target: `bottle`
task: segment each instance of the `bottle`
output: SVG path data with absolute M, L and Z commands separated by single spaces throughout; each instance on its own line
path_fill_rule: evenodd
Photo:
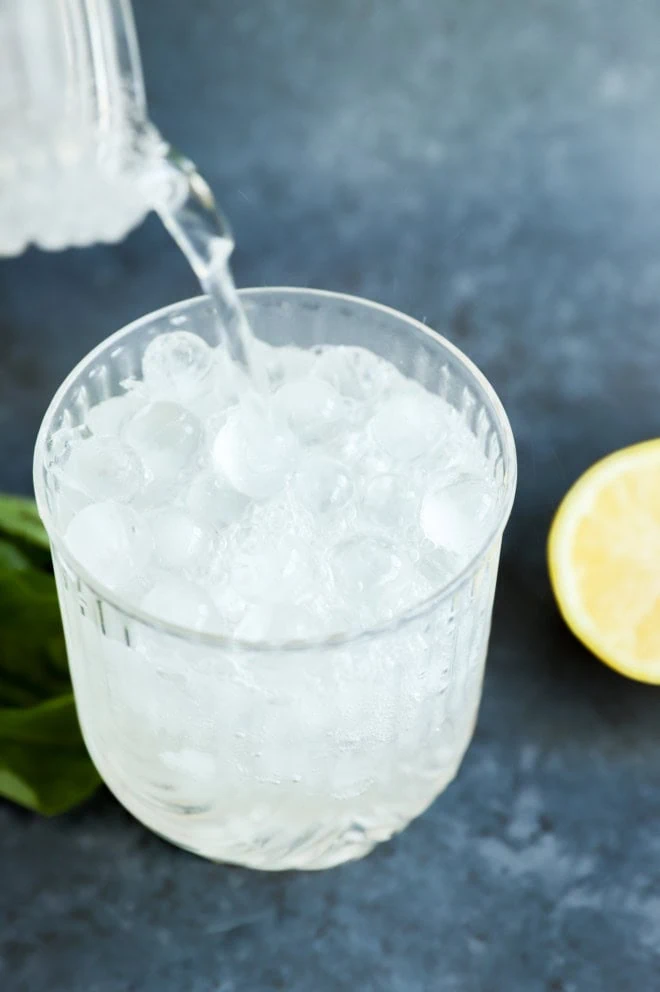
M 49 250 L 119 240 L 142 221 L 150 206 L 139 178 L 167 152 L 164 142 L 148 121 L 137 38 L 129 0 L 2 0 L 0 7 L 0 203 L 0 255 L 20 254 L 30 243 Z

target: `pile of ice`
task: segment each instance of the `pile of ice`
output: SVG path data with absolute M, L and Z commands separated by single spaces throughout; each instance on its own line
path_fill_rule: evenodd
M 60 431 L 52 442 L 50 471 L 56 494 L 56 511 L 69 551 L 96 580 L 147 612 L 183 626 L 252 641 L 313 639 L 384 622 L 430 596 L 454 577 L 483 542 L 493 508 L 493 488 L 479 444 L 453 408 L 371 352 L 357 347 L 329 346 L 307 350 L 258 344 L 257 360 L 266 364 L 271 392 L 259 395 L 223 353 L 189 331 L 174 331 L 155 338 L 144 353 L 141 379 L 124 383 L 124 392 L 91 408 L 85 425 Z

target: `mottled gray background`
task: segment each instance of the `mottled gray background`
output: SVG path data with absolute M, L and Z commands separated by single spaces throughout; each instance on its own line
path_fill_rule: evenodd
M 135 0 L 153 118 L 166 135 L 199 163 L 233 220 L 240 245 L 235 264 L 238 283 L 311 285 L 364 294 L 409 312 L 444 331 L 486 371 L 510 413 L 519 448 L 520 489 L 505 549 L 484 698 L 477 734 L 456 784 L 417 823 L 364 861 L 322 874 L 268 876 L 210 865 L 157 841 L 104 794 L 81 811 L 49 822 L 0 804 L 0 988 L 5 992 L 326 992 L 602 992 L 660 988 L 660 765 L 657 747 L 659 691 L 626 682 L 587 656 L 558 621 L 545 575 L 544 542 L 553 507 L 576 475 L 607 450 L 660 433 L 660 6 L 653 0 L 333 0 L 286 0 Z M 99 339 L 141 313 L 197 292 L 192 276 L 154 219 L 119 246 L 0 261 L 0 487 L 28 492 L 32 441 L 47 401 L 67 370 Z

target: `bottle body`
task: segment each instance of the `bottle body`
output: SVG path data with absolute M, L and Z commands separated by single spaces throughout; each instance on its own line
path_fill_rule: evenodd
M 155 152 L 159 139 L 147 123 L 145 98 L 137 42 L 129 0 L 21 0 L 2 0 L 0 11 L 0 131 L 4 137 L 0 149 L 0 255 L 18 254 L 31 243 L 48 250 L 121 239 L 142 220 L 148 208 L 136 177 L 145 159 Z

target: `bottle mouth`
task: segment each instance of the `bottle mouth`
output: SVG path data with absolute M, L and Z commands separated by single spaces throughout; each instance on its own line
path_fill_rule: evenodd
M 48 443 L 67 396 L 84 372 L 107 351 L 113 352 L 123 340 L 153 321 L 179 316 L 184 312 L 211 305 L 208 296 L 198 296 L 163 308 L 142 317 L 111 335 L 85 356 L 69 374 L 56 392 L 44 416 L 36 442 L 33 467 L 34 486 L 37 506 L 54 552 L 76 579 L 81 580 L 94 596 L 113 607 L 127 618 L 179 640 L 225 651 L 263 655 L 286 652 L 333 651 L 345 646 L 383 637 L 427 616 L 462 589 L 491 557 L 499 554 L 499 544 L 512 508 L 517 478 L 515 444 L 510 424 L 500 400 L 485 376 L 462 352 L 441 335 L 414 319 L 389 307 L 351 295 L 322 290 L 290 287 L 261 287 L 240 290 L 239 295 L 244 302 L 274 295 L 284 301 L 302 297 L 312 301 L 328 301 L 379 312 L 423 335 L 457 362 L 488 411 L 500 444 L 503 474 L 489 528 L 472 557 L 452 579 L 428 596 L 389 619 L 363 628 L 349 628 L 323 637 L 275 641 L 245 640 L 223 634 L 197 631 L 160 618 L 141 609 L 96 579 L 68 551 L 51 513 L 45 466 Z

